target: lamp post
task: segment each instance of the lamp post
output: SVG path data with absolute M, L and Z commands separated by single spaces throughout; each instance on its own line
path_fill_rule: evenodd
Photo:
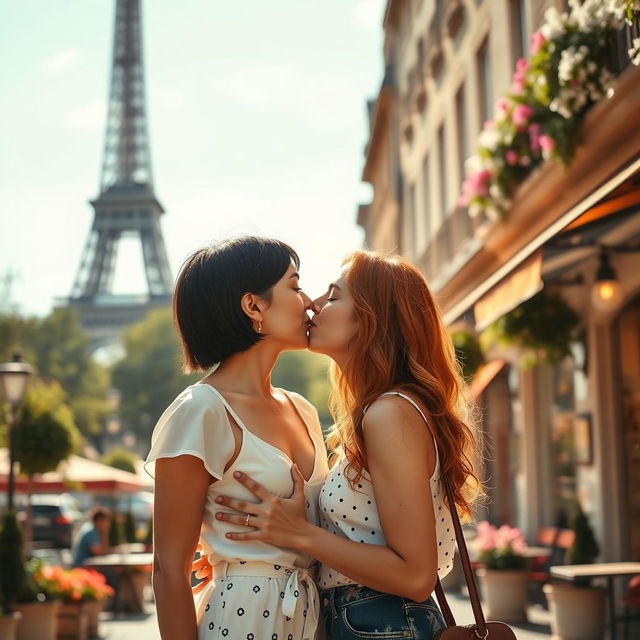
M 32 366 L 23 361 L 19 353 L 14 353 L 12 361 L 0 364 L 0 383 L 6 402 L 10 405 L 9 428 L 9 465 L 8 488 L 8 509 L 13 510 L 14 478 L 15 438 L 14 432 L 17 420 L 18 410 L 24 398 L 29 380 L 33 372 Z

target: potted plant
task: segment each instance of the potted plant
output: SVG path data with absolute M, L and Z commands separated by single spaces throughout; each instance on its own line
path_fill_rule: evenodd
M 49 593 L 53 594 L 61 600 L 61 605 L 58 611 L 57 630 L 57 640 L 86 640 L 88 633 L 88 612 L 83 599 L 84 580 L 82 575 L 77 574 L 77 570 L 66 570 L 62 567 L 41 564 L 34 573 L 34 579 L 41 588 Z
M 59 604 L 56 600 L 47 598 L 48 594 L 39 589 L 25 563 L 22 534 L 14 512 L 6 511 L 3 517 L 3 524 L 0 533 L 0 589 L 0 599 L 4 611 L 19 613 L 20 622 L 16 630 L 16 640 L 56 640 L 56 615 Z
M 107 584 L 104 576 L 95 570 L 76 568 L 66 570 L 58 566 L 51 566 L 40 563 L 34 572 L 34 580 L 40 588 L 55 595 L 63 601 L 58 614 L 58 639 L 65 638 L 77 640 L 82 640 L 88 636 L 92 637 L 98 635 L 99 617 L 102 601 L 107 597 L 113 594 L 113 589 Z
M 486 613 L 488 619 L 495 619 L 507 622 L 526 621 L 527 589 L 527 561 L 523 554 L 527 546 L 520 529 L 504 525 L 498 528 L 485 521 L 477 524 L 477 535 L 473 547 L 482 566 L 477 572 L 487 606 Z
M 87 630 L 89 637 L 95 637 L 99 636 L 99 617 L 102 610 L 102 604 L 105 598 L 114 594 L 114 590 L 106 582 L 105 576 L 101 573 L 95 570 L 79 568 L 75 568 L 69 572 L 73 577 L 79 581 L 81 585 L 81 597 L 87 616 Z
M 571 345 L 577 338 L 581 322 L 580 317 L 561 296 L 549 293 L 545 289 L 502 316 L 483 331 L 479 339 L 484 351 L 515 350 L 519 355 L 520 364 L 524 369 L 543 363 L 555 365 L 571 354 Z
M 553 637 L 559 640 L 572 640 L 576 638 L 583 640 L 599 640 L 605 636 L 606 618 L 606 593 L 604 589 L 592 587 L 590 579 L 570 583 L 551 583 L 543 587 L 552 616 L 551 621 Z M 572 526 L 575 536 L 574 542 L 567 552 L 567 563 L 576 565 L 593 564 L 599 553 L 599 548 L 590 524 L 579 503 L 577 504 Z
M 0 604 L 0 640 L 16 640 L 16 634 L 17 626 L 21 616 L 20 612 L 11 612 L 5 611 L 4 607 Z
M 477 334 L 469 330 L 460 328 L 451 332 L 451 338 L 454 345 L 456 357 L 461 367 L 464 379 L 468 382 L 474 377 L 478 370 L 484 363 L 484 357 Z

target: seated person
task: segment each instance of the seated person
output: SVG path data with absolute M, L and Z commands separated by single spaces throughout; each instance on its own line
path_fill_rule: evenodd
M 108 537 L 111 519 L 111 511 L 105 507 L 97 506 L 92 509 L 89 514 L 89 521 L 82 526 L 74 543 L 72 548 L 73 562 L 74 567 L 82 566 L 88 558 L 113 552 L 113 548 L 108 545 Z

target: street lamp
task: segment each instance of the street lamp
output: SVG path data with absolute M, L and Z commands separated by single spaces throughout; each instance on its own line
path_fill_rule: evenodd
M 24 398 L 29 380 L 33 372 L 31 365 L 22 361 L 20 353 L 14 353 L 12 361 L 0 365 L 0 383 L 6 402 L 10 405 L 9 430 L 9 465 L 8 488 L 8 509 L 13 510 L 14 476 L 15 440 L 15 432 L 18 410 Z
M 612 312 L 618 309 L 623 299 L 623 294 L 621 286 L 617 279 L 617 275 L 609 260 L 609 255 L 604 247 L 600 250 L 599 264 L 591 294 L 592 303 L 599 310 L 605 312 Z

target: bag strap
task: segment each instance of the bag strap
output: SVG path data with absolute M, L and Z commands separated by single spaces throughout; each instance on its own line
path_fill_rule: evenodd
M 467 548 L 455 503 L 452 490 L 449 481 L 443 473 L 441 467 L 441 480 L 445 488 L 455 533 L 456 540 L 464 574 L 468 589 L 476 626 L 476 635 L 480 638 L 487 638 L 488 632 L 469 557 Z M 438 576 L 435 589 L 437 598 L 447 626 L 455 626 L 455 620 L 447 601 Z

